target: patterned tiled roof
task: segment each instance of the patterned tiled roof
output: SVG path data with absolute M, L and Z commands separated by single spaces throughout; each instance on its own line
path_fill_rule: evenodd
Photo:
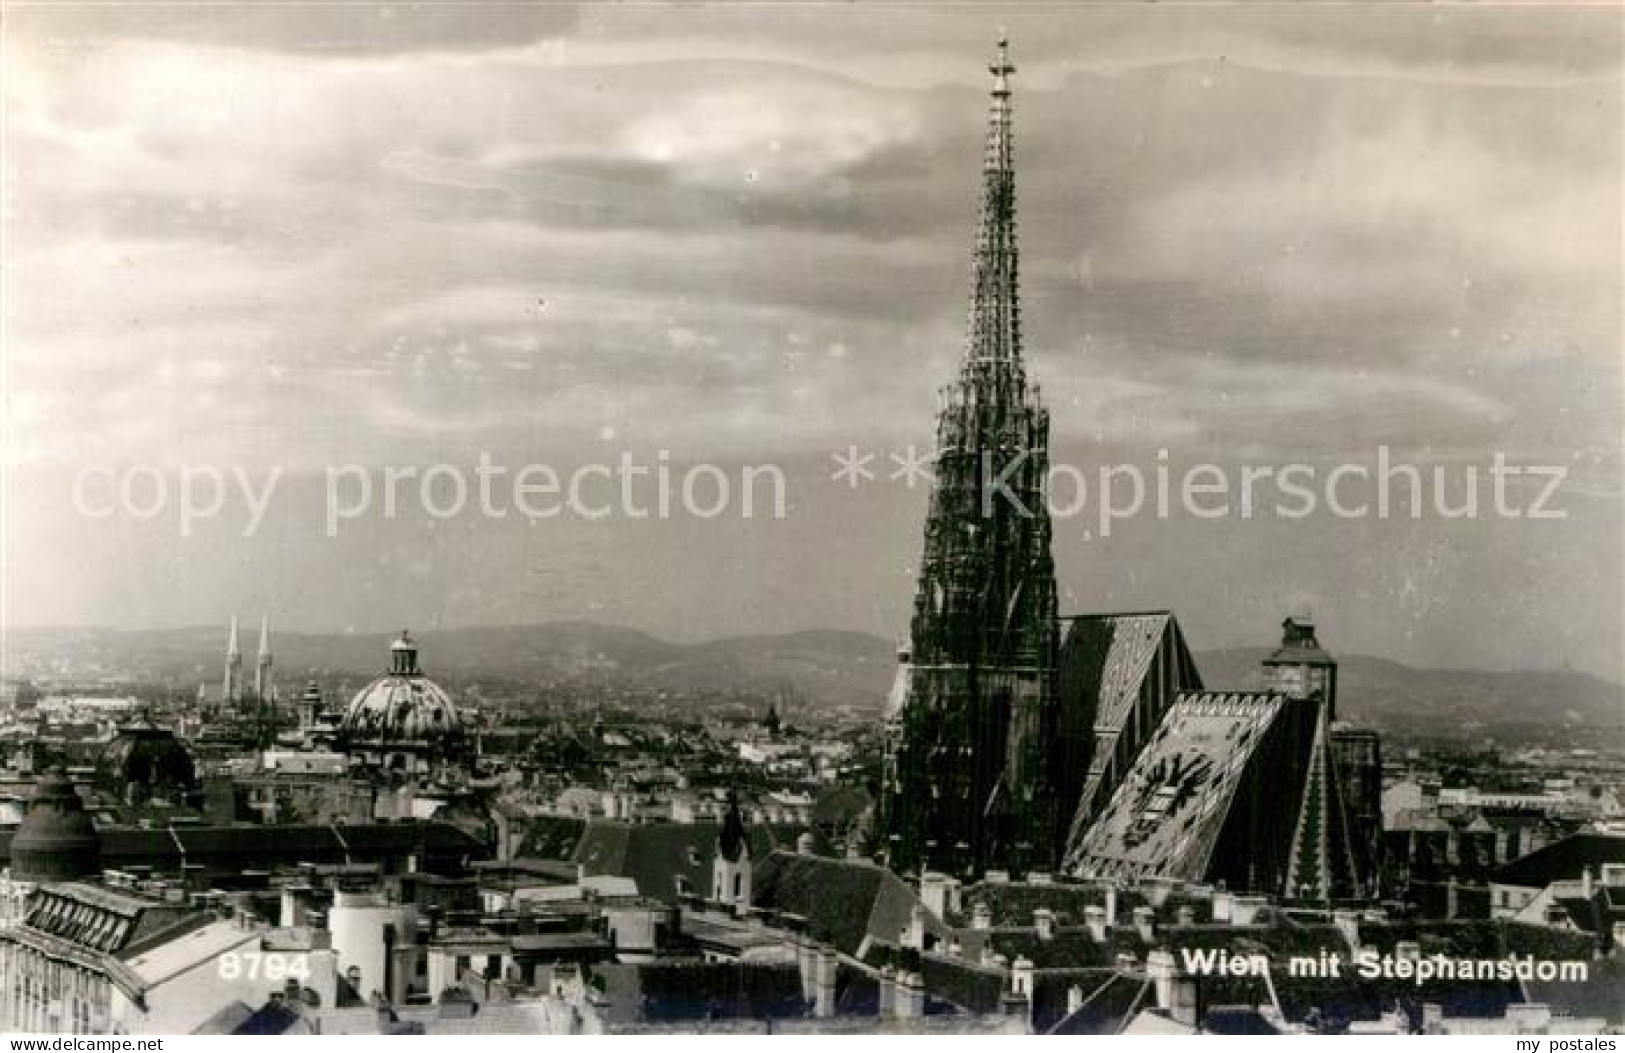
M 1227 817 L 1229 804 L 1251 757 L 1286 702 L 1283 696 L 1266 693 L 1190 692 L 1179 695 L 1100 815 L 1085 834 L 1078 853 L 1080 872 L 1096 877 L 1160 876 L 1199 881 Z
M 1086 636 L 1099 639 L 1104 651 L 1098 660 L 1098 704 L 1095 721 L 1097 726 L 1118 727 L 1138 698 L 1141 684 L 1161 644 L 1173 616 L 1169 611 L 1126 614 L 1101 614 L 1082 616 L 1073 619 L 1071 633 L 1075 639 Z
M 1067 858 L 1075 858 L 1077 843 L 1085 828 L 1103 806 L 1177 692 L 1199 690 L 1203 684 L 1174 616 L 1166 611 L 1091 614 L 1074 617 L 1071 621 L 1057 663 L 1059 717 L 1056 730 L 1060 771 L 1056 787 L 1070 821 Z

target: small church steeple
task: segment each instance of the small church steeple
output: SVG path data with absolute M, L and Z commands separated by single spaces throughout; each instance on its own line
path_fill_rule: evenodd
M 718 837 L 713 863 L 713 879 L 712 900 L 740 912 L 748 908 L 751 901 L 752 864 L 745 825 L 737 793 L 731 790 L 728 795 L 728 805 Z

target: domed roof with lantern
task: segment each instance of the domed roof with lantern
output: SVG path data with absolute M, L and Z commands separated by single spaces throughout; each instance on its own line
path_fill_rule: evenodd
M 367 745 L 445 750 L 459 748 L 465 737 L 463 718 L 445 690 L 424 674 L 418 665 L 418 648 L 409 633 L 404 632 L 392 643 L 390 672 L 359 691 L 348 705 L 340 731 L 348 746 Z

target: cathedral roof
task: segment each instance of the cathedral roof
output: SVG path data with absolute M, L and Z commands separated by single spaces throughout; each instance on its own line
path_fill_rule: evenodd
M 1087 831 L 1078 849 L 1083 871 L 1093 876 L 1159 876 L 1200 881 L 1229 814 L 1230 802 L 1251 759 L 1288 700 L 1274 693 L 1188 692 L 1177 698 L 1098 818 Z
M 1180 652 L 1185 648 L 1171 611 L 1080 615 L 1073 618 L 1063 646 L 1063 676 L 1077 680 L 1081 689 L 1093 691 L 1098 700 L 1094 725 L 1117 727 L 1129 716 L 1140 696 L 1142 684 L 1168 633 L 1173 632 Z M 1201 684 L 1191 663 L 1191 677 Z
M 191 787 L 196 781 L 195 765 L 190 755 L 171 730 L 157 727 L 143 720 L 123 726 L 105 748 L 98 760 L 99 774 L 122 787 L 132 783 L 153 787 Z

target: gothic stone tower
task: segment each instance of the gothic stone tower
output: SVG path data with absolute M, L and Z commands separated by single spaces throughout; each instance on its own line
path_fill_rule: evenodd
M 1303 799 L 1299 807 L 1285 894 L 1297 900 L 1316 902 L 1356 897 L 1369 892 L 1374 863 L 1368 846 L 1362 846 L 1346 780 L 1355 773 L 1338 765 L 1334 729 L 1338 662 L 1319 645 L 1313 620 L 1295 615 L 1282 622 L 1282 645 L 1263 661 L 1266 687 L 1302 705 L 1314 706 L 1316 727 Z M 1368 830 L 1363 835 L 1368 842 L 1372 835 Z
M 958 380 L 941 391 L 934 481 L 908 649 L 899 675 L 895 709 L 889 716 L 882 824 L 890 865 L 897 870 L 933 868 L 971 875 L 992 868 L 1024 869 L 1052 866 L 1057 834 L 1044 747 L 1054 723 L 1053 670 L 1057 647 L 1056 597 L 1046 497 L 1048 415 L 1025 374 L 1021 351 L 1010 92 L 1007 43 L 1001 38 L 994 64 L 980 212 L 973 255 L 973 286 L 965 353 Z

